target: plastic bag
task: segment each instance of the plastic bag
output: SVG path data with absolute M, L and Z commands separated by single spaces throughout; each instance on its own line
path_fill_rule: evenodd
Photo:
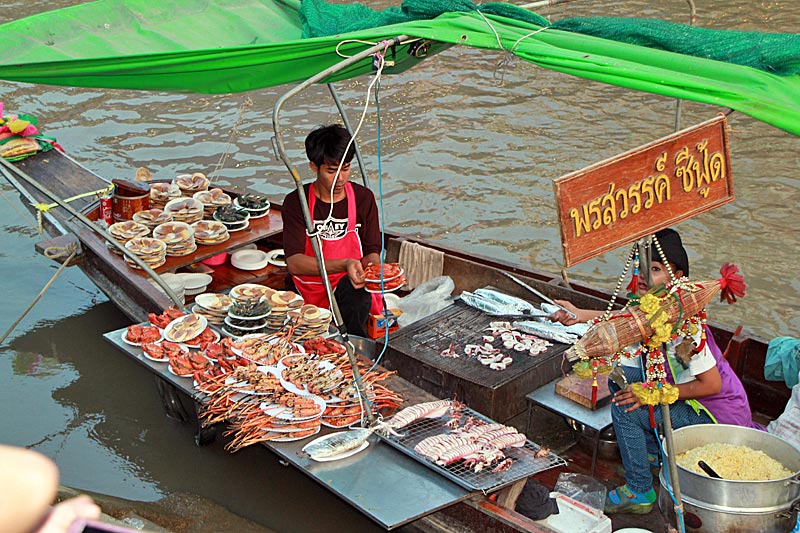
M 796 445 L 800 445 L 800 382 L 792 387 L 792 394 L 783 413 L 775 420 L 769 423 L 767 429 L 769 433 L 784 439 Z M 798 381 L 800 381 L 800 373 L 798 373 Z
M 449 298 L 455 287 L 453 280 L 448 276 L 439 276 L 422 283 L 407 296 L 399 300 L 398 307 L 402 312 L 398 319 L 398 324 L 403 327 L 440 310 L 453 303 Z
M 606 493 L 606 488 L 602 483 L 591 477 L 586 475 L 574 473 L 561 473 L 558 478 L 554 490 L 586 505 L 602 512 L 604 508 Z

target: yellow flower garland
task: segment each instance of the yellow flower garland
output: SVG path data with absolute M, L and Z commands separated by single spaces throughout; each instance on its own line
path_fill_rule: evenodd
M 646 386 L 642 383 L 633 383 L 630 387 L 635 396 L 638 398 L 640 403 L 644 405 L 664 405 L 671 404 L 678 400 L 679 392 L 676 386 L 664 383 L 661 387 L 653 386 Z

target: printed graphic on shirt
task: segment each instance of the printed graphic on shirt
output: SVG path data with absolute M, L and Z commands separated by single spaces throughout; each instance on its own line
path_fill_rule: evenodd
M 314 225 L 315 229 L 323 240 L 336 240 L 340 239 L 346 235 L 348 220 L 344 219 L 317 220 L 314 221 Z M 356 229 L 360 228 L 360 224 L 356 224 Z

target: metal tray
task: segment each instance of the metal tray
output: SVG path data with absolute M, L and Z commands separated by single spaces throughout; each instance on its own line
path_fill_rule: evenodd
M 542 447 L 528 439 L 523 447 L 515 448 L 507 448 L 503 450 L 506 456 L 514 460 L 510 470 L 494 473 L 491 467 L 486 467 L 478 472 L 464 466 L 462 461 L 446 466 L 439 465 L 416 452 L 414 448 L 419 442 L 430 436 L 449 433 L 450 431 L 445 425 L 446 417 L 418 420 L 399 431 L 402 437 L 380 435 L 387 443 L 417 460 L 459 485 L 469 490 L 487 493 L 551 468 L 566 465 L 566 461 L 551 452 L 539 459 L 534 456 Z M 495 422 L 470 408 L 463 408 L 462 416 L 471 416 L 490 423 Z

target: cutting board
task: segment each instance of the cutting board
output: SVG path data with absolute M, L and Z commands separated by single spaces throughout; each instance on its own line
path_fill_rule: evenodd
M 597 403 L 594 407 L 591 403 L 592 387 L 592 378 L 579 379 L 574 373 L 571 373 L 556 383 L 555 392 L 590 409 L 596 409 L 607 405 L 611 399 L 611 394 L 608 387 L 608 380 L 606 375 L 598 375 L 597 382 L 598 382 Z

